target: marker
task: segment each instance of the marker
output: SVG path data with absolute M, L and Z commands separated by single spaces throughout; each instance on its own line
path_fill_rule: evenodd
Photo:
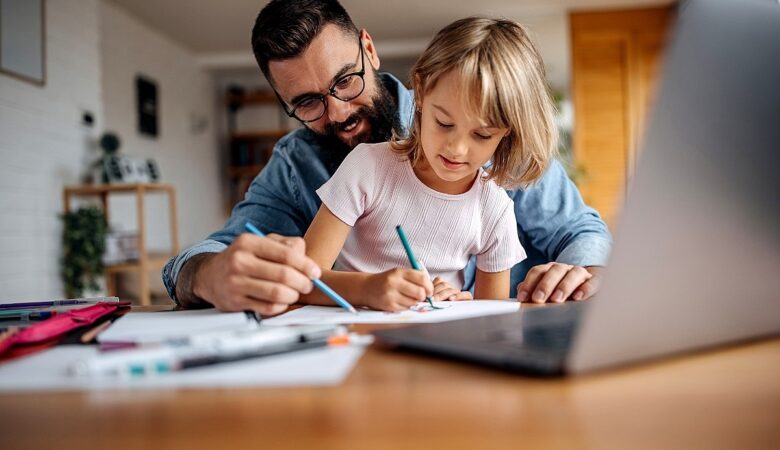
M 357 310 L 347 301 L 322 281 L 319 279 L 315 278 L 311 280 L 314 285 L 339 306 L 352 313 L 357 315 Z M 265 237 L 265 234 L 250 223 L 248 221 L 245 225 L 246 230 L 260 237 Z
M 371 345 L 374 341 L 374 336 L 369 334 L 367 335 L 363 335 L 352 332 L 338 335 L 334 335 L 327 340 L 328 345 L 333 346 L 356 345 Z
M 199 367 L 239 361 L 325 346 L 329 344 L 325 338 L 316 340 L 270 345 L 255 349 L 249 349 L 230 352 L 221 352 L 210 349 L 187 348 L 183 349 L 170 346 L 162 346 L 150 349 L 144 349 L 117 351 L 105 356 L 99 356 L 91 359 L 78 361 L 67 370 L 71 376 L 90 377 L 137 378 L 164 374 Z
M 417 260 L 413 253 L 410 245 L 403 229 L 401 225 L 397 225 L 396 228 L 397 232 L 407 254 L 407 256 L 413 269 L 425 272 L 430 280 L 430 274 L 425 270 L 423 268 Z M 440 309 L 433 305 L 433 301 L 431 295 L 426 298 L 431 308 L 436 309 Z
M 136 378 L 155 376 L 186 369 L 268 356 L 329 345 L 331 338 L 348 333 L 344 327 L 329 325 L 312 325 L 304 327 L 276 327 L 250 330 L 230 331 L 220 331 L 171 340 L 157 345 L 145 345 L 132 349 L 112 351 L 77 361 L 68 368 L 68 373 L 73 376 L 87 377 Z
M 44 301 L 13 303 L 0 304 L 0 310 L 26 308 L 53 307 L 83 304 L 91 304 L 108 301 L 119 301 L 118 297 L 98 297 L 94 298 L 86 298 L 62 300 Z
M 8 310 L 0 311 L 0 320 L 10 320 L 26 322 L 30 321 L 43 320 L 50 318 L 56 315 L 58 311 L 43 311 L 32 309 L 19 309 L 17 310 Z

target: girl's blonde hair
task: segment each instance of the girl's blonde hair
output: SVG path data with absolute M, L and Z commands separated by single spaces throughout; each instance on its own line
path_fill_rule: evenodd
M 557 131 L 554 120 L 554 108 L 546 83 L 543 61 L 524 27 L 512 20 L 470 17 L 456 21 L 439 31 L 412 68 L 411 77 L 417 105 L 409 136 L 403 139 L 394 136 L 391 144 L 395 151 L 416 162 L 423 156 L 420 148 L 421 98 L 432 90 L 440 78 L 452 72 L 457 75 L 462 85 L 462 96 L 468 103 L 467 107 L 493 127 L 509 128 L 509 133 L 500 142 L 494 155 L 492 165 L 487 171 L 488 177 L 504 188 L 513 188 L 530 184 L 541 176 L 557 153 Z

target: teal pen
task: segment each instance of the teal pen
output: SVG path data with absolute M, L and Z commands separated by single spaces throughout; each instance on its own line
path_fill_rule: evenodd
M 403 229 L 400 224 L 395 227 L 406 252 L 408 258 L 413 269 L 420 271 L 423 271 L 423 268 L 421 267 L 413 253 L 410 245 Z M 431 307 L 435 309 L 439 309 L 433 305 L 432 297 L 428 296 L 426 299 Z
M 44 320 L 54 316 L 58 313 L 55 311 L 43 311 L 35 309 L 18 309 L 16 310 L 8 310 L 0 311 L 0 320 L 11 320 L 28 322 L 26 321 Z
M 357 315 L 357 310 L 346 300 L 337 293 L 321 280 L 316 278 L 312 279 L 312 283 L 327 296 L 339 306 L 352 313 Z M 265 237 L 265 234 L 249 222 L 245 223 L 245 229 L 253 234 L 261 237 Z

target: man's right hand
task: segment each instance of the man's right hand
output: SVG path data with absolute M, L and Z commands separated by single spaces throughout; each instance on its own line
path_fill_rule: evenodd
M 304 239 L 300 238 L 284 237 L 272 234 L 263 238 L 245 233 L 238 236 L 230 246 L 221 253 L 210 254 L 197 264 L 192 273 L 192 295 L 213 304 L 217 309 L 224 311 L 240 311 L 251 310 L 264 315 L 271 315 L 281 313 L 298 300 L 301 293 L 306 294 L 312 290 L 311 278 L 319 278 L 322 272 L 315 262 L 306 256 Z

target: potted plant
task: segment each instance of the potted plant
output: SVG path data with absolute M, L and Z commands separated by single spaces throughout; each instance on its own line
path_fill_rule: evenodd
M 61 261 L 61 274 L 66 295 L 70 298 L 82 297 L 85 291 L 96 291 L 101 289 L 99 281 L 102 277 L 104 268 L 102 259 L 105 249 L 105 243 L 107 228 L 105 216 L 99 208 L 92 206 L 83 208 L 61 215 L 64 224 L 62 237 L 63 253 Z
M 116 163 L 119 149 L 121 145 L 121 141 L 118 135 L 114 132 L 110 131 L 106 131 L 100 138 L 97 144 L 101 150 L 101 155 L 93 162 L 89 165 L 83 179 L 84 183 L 109 183 L 111 180 L 111 169 Z

